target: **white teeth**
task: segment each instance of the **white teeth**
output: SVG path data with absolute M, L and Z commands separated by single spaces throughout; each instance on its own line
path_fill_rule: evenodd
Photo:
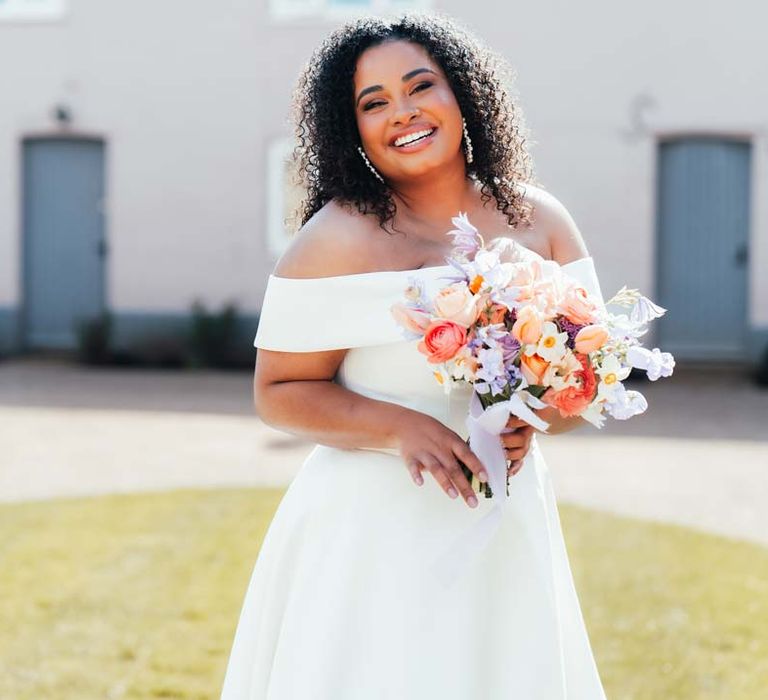
M 395 139 L 394 146 L 401 146 L 419 139 L 429 135 L 434 131 L 434 128 L 420 131 Z

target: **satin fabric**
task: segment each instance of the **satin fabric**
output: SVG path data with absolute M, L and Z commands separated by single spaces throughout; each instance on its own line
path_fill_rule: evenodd
M 535 438 L 521 470 L 513 477 L 501 521 L 488 545 L 449 587 L 439 585 L 429 564 L 451 543 L 489 513 L 493 500 L 480 496 L 478 508 L 471 509 L 459 498 L 452 501 L 426 471 L 424 485 L 416 487 L 396 449 L 376 448 L 341 449 L 317 444 L 306 458 L 281 501 L 259 550 L 240 614 L 222 690 L 221 700 L 572 700 L 605 700 L 573 581 L 548 468 Z M 334 380 L 349 390 L 429 414 L 465 438 L 472 388 L 458 383 L 447 395 L 413 340 L 405 340 L 388 311 L 413 275 L 434 292 L 456 273 L 448 266 L 308 279 L 269 278 L 254 346 L 291 352 L 349 348 Z M 592 258 L 584 258 L 564 267 L 602 299 Z

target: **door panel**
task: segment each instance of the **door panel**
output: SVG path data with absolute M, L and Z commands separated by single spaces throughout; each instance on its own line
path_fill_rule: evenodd
M 78 139 L 36 139 L 24 141 L 23 166 L 24 279 L 24 346 L 30 348 L 50 348 L 73 349 L 77 345 L 76 322 L 97 316 L 104 308 L 104 277 L 103 262 L 105 251 L 103 216 L 104 180 L 104 147 L 102 141 Z
M 748 240 L 749 234 L 750 143 L 707 138 L 686 138 L 660 143 L 659 159 L 657 239 L 658 302 L 669 310 L 659 321 L 659 346 L 682 359 L 738 360 L 745 356 Z

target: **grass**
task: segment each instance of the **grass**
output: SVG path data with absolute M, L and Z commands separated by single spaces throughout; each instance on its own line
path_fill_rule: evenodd
M 0 697 L 17 700 L 150 699 L 166 698 L 217 699 L 242 599 L 260 542 L 284 491 L 280 490 L 216 490 L 66 500 L 0 506 Z M 756 700 L 768 685 L 768 549 L 672 526 L 655 524 L 562 505 L 560 511 L 578 591 L 608 700 Z

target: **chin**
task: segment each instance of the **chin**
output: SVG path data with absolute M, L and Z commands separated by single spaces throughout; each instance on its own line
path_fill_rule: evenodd
M 405 178 L 418 178 L 433 174 L 449 166 L 452 161 L 447 158 L 443 159 L 431 159 L 422 161 L 417 163 L 415 162 L 409 165 L 409 167 L 399 169 L 400 177 Z

